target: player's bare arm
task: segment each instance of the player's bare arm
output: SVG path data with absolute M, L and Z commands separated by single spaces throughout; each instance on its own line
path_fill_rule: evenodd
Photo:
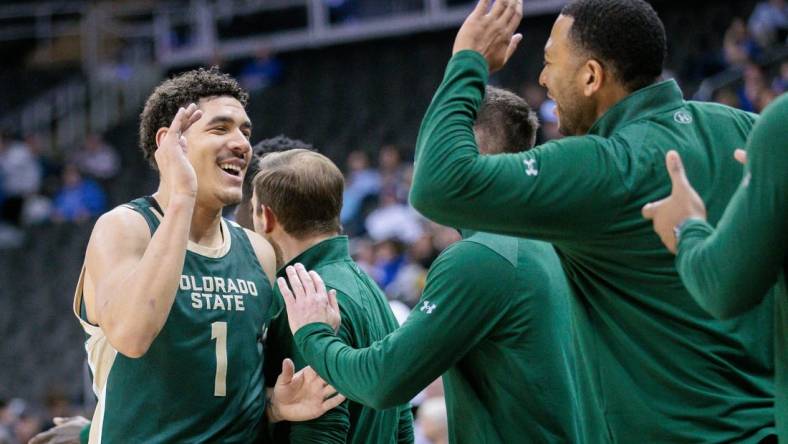
M 523 0 L 497 0 L 490 9 L 491 0 L 480 0 L 475 8 L 467 18 L 458 32 L 454 43 L 453 55 L 463 50 L 471 50 L 481 53 L 487 61 L 489 72 L 494 72 L 502 68 L 513 54 L 522 38 L 522 34 L 514 34 L 521 20 L 523 12 Z
M 244 229 L 251 243 L 259 262 L 262 267 L 264 272 L 268 278 L 271 285 L 273 285 L 276 273 L 276 259 L 274 250 L 270 243 L 264 238 L 250 229 Z
M 203 115 L 193 103 L 188 108 L 179 110 L 170 127 L 160 129 L 157 138 L 159 147 L 155 155 L 161 174 L 162 186 L 168 193 L 167 211 L 158 230 L 151 236 L 143 218 L 130 209 L 118 208 L 101 217 L 94 228 L 86 255 L 86 276 L 85 303 L 89 320 L 99 325 L 114 348 L 126 356 L 137 357 L 144 355 L 166 321 L 176 293 L 184 261 L 197 189 L 196 175 L 185 154 L 187 147 L 183 133 Z

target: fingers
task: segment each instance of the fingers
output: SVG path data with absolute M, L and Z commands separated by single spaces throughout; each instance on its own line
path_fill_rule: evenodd
M 310 274 L 302 264 L 298 263 L 295 266 L 296 272 L 300 280 L 306 294 L 314 294 L 316 291 L 315 284 Z
M 741 149 L 736 149 L 734 152 L 734 157 L 737 161 L 743 165 L 746 165 L 747 161 L 747 153 L 745 150 Z
M 51 441 L 49 440 L 54 437 L 54 431 L 50 430 L 45 432 L 40 433 L 33 437 L 27 444 L 43 444 Z
M 485 15 L 489 9 L 490 1 L 491 0 L 479 0 L 476 6 L 472 12 L 471 15 L 475 15 L 480 16 Z
M 70 417 L 66 417 L 68 418 L 60 417 L 54 417 L 53 419 L 53 423 L 57 426 L 61 425 L 66 422 L 74 418 Z
M 648 203 L 642 208 L 641 212 L 644 218 L 650 220 L 654 218 L 659 208 L 662 204 L 667 198 L 657 201 Z
M 509 26 L 511 22 L 515 21 L 516 17 L 517 9 L 517 0 L 507 0 L 505 3 L 503 12 L 501 14 L 499 19 L 501 23 L 506 24 L 508 32 L 508 26 Z
M 338 313 L 339 313 L 339 308 L 337 299 L 336 294 L 336 290 L 333 289 L 328 292 L 328 298 L 329 306 Z
M 521 33 L 518 33 L 513 35 L 509 43 L 504 61 L 508 61 L 513 54 L 516 50 L 523 37 Z
M 181 127 L 181 131 L 182 133 L 189 129 L 191 126 L 201 118 L 203 114 L 202 110 L 198 109 L 196 104 L 192 103 L 186 110 L 184 117 L 184 121 Z
M 309 274 L 314 284 L 315 289 L 317 294 L 326 294 L 326 288 L 324 283 L 322 279 L 316 271 L 310 271 Z
M 494 19 L 501 18 L 506 11 L 510 4 L 511 0 L 496 0 L 492 8 L 489 13 L 489 16 Z
M 298 273 L 297 274 L 296 268 L 292 266 L 288 266 L 286 269 L 286 273 L 288 277 L 289 284 L 296 299 L 305 297 L 305 290 L 301 280 Z
M 338 406 L 345 401 L 346 397 L 340 394 L 337 395 L 325 400 L 322 405 L 322 407 L 325 411 L 330 410 Z
M 677 188 L 688 188 L 690 184 L 686 176 L 682 161 L 679 155 L 676 151 L 672 150 L 666 154 L 666 166 L 675 192 Z
M 523 0 L 515 0 L 512 7 L 514 12 L 509 18 L 507 22 L 507 28 L 508 32 L 512 33 L 516 30 L 519 25 L 522 18 L 523 12 Z
M 294 364 L 292 360 L 287 358 L 282 361 L 282 371 L 280 375 L 281 380 L 283 384 L 288 384 L 293 380 L 294 374 Z
M 174 134 L 180 136 L 182 129 L 182 122 L 183 116 L 186 111 L 183 107 L 179 108 L 170 125 L 168 129 L 168 134 Z
M 277 284 L 282 295 L 286 306 L 286 309 L 290 310 L 290 309 L 296 302 L 293 294 L 290 290 L 287 283 L 284 278 L 280 277 L 277 280 Z
M 323 387 L 321 394 L 322 392 L 322 398 L 325 399 L 329 398 L 335 395 L 336 394 L 338 394 L 336 389 L 332 386 L 327 384 Z

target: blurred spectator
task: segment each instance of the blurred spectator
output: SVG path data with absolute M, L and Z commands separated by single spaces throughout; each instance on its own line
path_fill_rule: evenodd
M 390 186 L 382 189 L 380 199 L 380 206 L 369 214 L 365 223 L 368 235 L 374 240 L 379 241 L 389 239 L 396 239 L 408 243 L 416 241 L 422 235 L 421 216 L 411 207 L 398 201 L 396 187 Z
M 730 88 L 721 88 L 715 92 L 712 101 L 737 108 L 740 107 L 740 103 L 738 95 L 736 91 Z
M 366 274 L 370 275 L 377 283 L 379 280 L 377 274 L 377 270 L 375 267 L 376 262 L 375 247 L 372 241 L 365 237 L 350 238 L 350 248 L 353 259 Z
M 361 220 L 365 203 L 372 199 L 376 199 L 380 189 L 380 175 L 375 169 L 371 168 L 369 158 L 366 152 L 357 150 L 348 154 L 345 188 L 343 199 L 343 206 L 340 214 L 340 218 L 346 232 L 352 235 L 360 234 L 363 230 L 363 220 Z
M 14 225 L 19 225 L 25 199 L 38 192 L 41 182 L 41 168 L 37 158 L 28 145 L 21 141 L 9 141 L 0 135 L 0 176 L 2 180 L 2 193 L 4 197 L 2 207 L 2 219 Z
M 547 100 L 539 107 L 539 114 L 540 124 L 539 133 L 540 139 L 536 142 L 543 143 L 554 139 L 558 139 L 562 137 L 559 130 L 557 111 L 555 102 L 551 100 Z
M 77 152 L 71 160 L 77 167 L 81 173 L 100 181 L 106 181 L 116 176 L 119 170 L 120 164 L 119 156 L 114 148 L 105 142 L 99 134 L 91 133 L 86 138 L 83 148 Z
M 779 72 L 773 81 L 772 86 L 772 90 L 778 95 L 788 91 L 788 61 L 783 61 L 780 66 Z
M 744 20 L 740 18 L 735 18 L 724 34 L 723 47 L 725 62 L 731 67 L 742 67 L 751 61 L 755 60 L 760 52 L 760 48 L 756 42 L 750 35 Z
M 394 239 L 386 239 L 375 245 L 375 263 L 374 265 L 375 271 L 373 275 L 377 278 L 377 282 L 384 290 L 396 277 L 400 270 L 406 264 L 405 248 L 403 243 Z
M 269 48 L 263 47 L 257 51 L 256 57 L 243 66 L 238 76 L 238 79 L 242 86 L 250 92 L 262 91 L 269 86 L 278 82 L 282 74 L 282 63 Z
M 745 67 L 743 75 L 743 86 L 738 90 L 739 108 L 751 112 L 759 112 L 760 97 L 763 91 L 767 88 L 763 72 L 759 66 L 752 62 Z
M 532 82 L 526 82 L 521 88 L 521 95 L 532 109 L 539 109 L 544 101 L 547 100 L 546 91 L 544 88 L 537 84 Z
M 409 185 L 406 181 L 405 175 L 407 166 L 403 164 L 401 151 L 396 145 L 387 145 L 382 147 L 379 153 L 379 160 L 380 188 L 394 192 L 397 200 L 402 203 L 406 202 L 409 189 Z
M 750 32 L 763 47 L 767 47 L 777 43 L 785 41 L 788 30 L 788 2 L 785 0 L 766 0 L 759 3 L 755 8 L 749 19 L 748 25 Z
M 106 196 L 100 185 L 91 179 L 82 177 L 76 166 L 69 164 L 64 168 L 63 177 L 63 187 L 54 199 L 53 219 L 58 222 L 74 222 L 81 223 L 104 212 L 106 208 Z
M 419 407 L 416 420 L 418 430 L 427 443 L 434 444 L 448 444 L 448 425 L 445 401 L 443 397 L 434 397 L 426 399 Z

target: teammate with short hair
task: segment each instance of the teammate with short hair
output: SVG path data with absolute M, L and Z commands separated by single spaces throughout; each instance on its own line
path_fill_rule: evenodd
M 311 385 L 321 387 L 317 402 L 304 402 L 305 373 L 292 377 L 292 362 L 283 364 L 286 384 L 272 390 L 273 401 L 265 403 L 262 367 L 262 335 L 271 316 L 272 289 L 270 283 L 275 271 L 275 255 L 270 245 L 261 237 L 221 217 L 222 208 L 240 201 L 242 180 L 251 155 L 249 140 L 251 125 L 244 108 L 248 96 L 231 77 L 214 70 L 195 69 L 165 81 L 150 96 L 141 115 L 140 144 L 145 156 L 161 174 L 157 192 L 113 209 L 98 220 L 88 243 L 85 265 L 76 292 L 74 309 L 89 336 L 86 345 L 98 401 L 90 431 L 89 442 L 251 442 L 257 437 L 265 406 L 270 421 L 307 419 L 318 416 L 342 400 L 341 396 L 323 401 L 332 389 L 313 376 Z
M 761 302 L 769 287 L 776 286 L 775 329 L 774 346 L 776 362 L 776 423 L 781 442 L 788 442 L 788 292 L 786 288 L 788 240 L 788 128 L 788 94 L 784 94 L 764 110 L 747 143 L 747 164 L 745 177 L 721 218 L 716 230 L 707 222 L 705 205 L 688 180 L 679 155 L 669 151 L 666 162 L 673 186 L 669 198 L 644 206 L 643 215 L 654 221 L 655 230 L 668 248 L 677 255 L 676 262 L 679 273 L 688 290 L 701 306 L 715 316 L 723 319 L 738 315 Z
M 347 237 L 342 235 L 339 221 L 344 185 L 343 174 L 327 157 L 306 149 L 291 149 L 286 151 L 264 154 L 257 166 L 259 170 L 254 179 L 252 205 L 255 230 L 269 241 L 276 253 L 278 276 L 285 276 L 297 261 L 322 274 L 328 286 L 335 292 L 334 300 L 342 314 L 342 323 L 336 323 L 338 340 L 355 347 L 365 347 L 396 329 L 398 325 L 383 293 L 370 277 L 357 266 L 350 256 Z M 379 411 L 354 402 L 347 402 L 311 421 L 291 423 L 275 435 L 278 441 L 332 443 L 413 443 L 411 408 L 406 398 L 399 402 Z M 298 369 L 307 364 L 295 348 L 281 298 L 275 299 L 281 312 L 271 323 L 266 346 L 266 359 L 277 362 L 285 358 L 293 358 Z
M 365 348 L 349 346 L 333 334 L 326 301 L 298 289 L 302 284 L 291 279 L 297 297 L 290 296 L 285 283 L 278 285 L 285 296 L 290 323 L 299 350 L 310 365 L 349 398 L 376 408 L 387 408 L 408 400 L 442 374 L 448 412 L 450 441 L 459 443 L 504 442 L 577 442 L 580 438 L 571 355 L 571 328 L 568 285 L 553 247 L 543 242 L 462 230 L 463 239 L 443 251 L 430 268 L 421 300 L 400 328 Z M 508 91 L 488 86 L 474 129 L 481 152 L 485 154 L 516 153 L 529 149 L 533 145 L 538 124 L 535 114 L 523 99 Z M 329 280 L 331 275 L 320 273 L 323 279 Z
M 259 161 L 267 153 L 298 149 L 313 150 L 313 146 L 301 140 L 289 138 L 283 135 L 279 135 L 274 137 L 262 140 L 256 143 L 252 148 L 252 159 L 249 163 L 243 180 L 241 200 L 235 209 L 234 216 L 236 222 L 244 228 L 248 230 L 254 231 L 252 211 L 253 179 L 259 171 Z
M 440 224 L 542 239 L 554 244 L 571 285 L 580 400 L 587 442 L 755 442 L 774 438 L 774 399 L 773 362 L 763 345 L 772 339 L 772 301 L 768 297 L 764 304 L 731 321 L 716 321 L 695 302 L 681 283 L 673 260 L 640 212 L 643 205 L 667 194 L 670 184 L 663 165 L 666 149 L 677 149 L 686 160 L 688 174 L 709 206 L 709 221 L 716 224 L 741 178 L 741 167 L 731 160 L 734 149 L 743 145 L 757 117 L 722 105 L 686 101 L 674 80 L 659 81 L 666 48 L 665 31 L 654 9 L 643 0 L 575 0 L 566 5 L 556 20 L 545 48 L 545 64 L 539 80 L 556 104 L 561 131 L 570 137 L 545 143 L 527 152 L 501 156 L 481 156 L 471 131 L 489 73 L 502 68 L 523 36 L 515 33 L 522 13 L 522 0 L 481 1 L 459 30 L 447 71 L 422 123 L 417 144 L 411 204 L 424 215 Z

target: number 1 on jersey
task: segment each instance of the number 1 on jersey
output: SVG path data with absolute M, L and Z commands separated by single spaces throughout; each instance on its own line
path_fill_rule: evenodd
M 216 339 L 216 344 L 215 348 L 216 354 L 216 366 L 214 396 L 226 396 L 226 384 L 227 362 L 227 322 L 213 322 L 211 325 L 212 333 L 211 340 Z

